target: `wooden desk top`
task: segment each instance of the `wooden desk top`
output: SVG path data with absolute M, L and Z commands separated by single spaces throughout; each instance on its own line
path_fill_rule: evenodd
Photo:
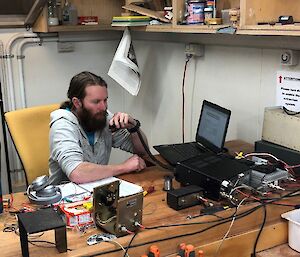
M 141 173 L 129 174 L 123 175 L 121 178 L 138 184 L 145 188 L 153 185 L 156 191 L 144 197 L 143 226 L 149 227 L 172 224 L 201 222 L 205 224 L 198 224 L 155 229 L 146 229 L 137 234 L 131 245 L 135 247 L 128 250 L 129 256 L 140 256 L 148 253 L 149 246 L 153 244 L 157 245 L 160 250 L 161 256 L 176 256 L 178 245 L 183 242 L 192 244 L 198 249 L 204 250 L 205 257 L 214 256 L 217 248 L 228 229 L 231 221 L 210 229 L 207 229 L 215 223 L 204 223 L 219 220 L 214 216 L 203 216 L 188 220 L 188 216 L 195 216 L 199 214 L 201 207 L 196 206 L 179 211 L 176 211 L 168 207 L 166 201 L 166 194 L 163 190 L 163 176 L 171 173 L 163 169 L 155 166 L 148 168 Z M 240 219 L 236 219 L 227 238 L 223 243 L 218 256 L 227 257 L 249 257 L 253 249 L 254 243 L 263 219 L 263 208 L 260 209 L 249 215 Z M 50 248 L 40 247 L 29 245 L 30 257 L 39 256 L 86 256 L 92 254 L 97 254 L 112 250 L 119 249 L 120 247 L 110 243 L 102 243 L 91 246 L 86 245 L 87 238 L 92 235 L 101 233 L 101 231 L 94 228 L 88 230 L 82 236 L 79 232 L 69 230 L 67 234 L 68 248 L 73 250 L 66 253 L 59 254 L 54 246 Z M 291 209 L 291 207 L 267 205 L 267 221 L 258 243 L 257 252 L 278 245 L 283 244 L 287 242 L 287 223 L 280 218 L 280 214 Z M 17 257 L 22 256 L 19 238 L 14 232 L 2 232 L 5 223 L 15 222 L 14 218 L 7 213 L 3 213 L 0 217 L 0 242 L 1 256 L 10 257 Z M 250 145 L 240 141 L 227 142 L 227 146 L 232 150 L 248 152 L 252 149 Z M 14 206 L 17 208 L 21 207 L 23 203 L 29 203 L 27 197 L 22 193 L 17 193 L 15 196 Z M 49 231 L 37 239 L 54 242 L 54 232 Z M 126 247 L 133 235 L 129 235 L 116 239 L 120 244 Z M 218 213 L 219 216 L 228 217 L 234 213 L 233 209 Z M 100 255 L 112 257 L 123 256 L 123 251 L 116 251 L 118 252 Z M 255 204 L 250 204 L 241 207 L 238 213 L 252 208 Z M 176 182 L 174 184 L 175 188 L 179 186 Z M 289 200 L 290 202 L 297 201 L 297 199 Z M 207 230 L 201 233 L 196 231 Z

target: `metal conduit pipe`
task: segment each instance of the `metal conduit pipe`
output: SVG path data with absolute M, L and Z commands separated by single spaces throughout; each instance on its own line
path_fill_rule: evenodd
M 4 117 L 5 108 L 4 104 L 5 104 L 4 98 L 6 94 L 5 93 L 6 76 L 5 69 L 5 65 L 3 57 L 4 57 L 4 46 L 2 41 L 0 41 L 0 65 L 1 69 L 0 78 L 0 108 L 2 125 L 3 143 L 4 147 L 1 149 L 4 149 L 6 169 L 7 171 L 10 169 L 9 154 L 8 150 L 7 133 Z M 12 192 L 12 188 L 11 177 L 10 177 L 8 172 L 6 172 L 5 180 L 6 179 L 7 181 L 9 194 L 10 193 Z M 5 169 L 1 168 L 0 173 L 0 182 L 2 182 L 3 184 L 2 175 L 4 170 Z M 1 167 L 3 167 L 2 164 Z M 1 155 L 1 150 L 0 153 Z
M 34 43 L 40 43 L 42 39 L 38 38 L 26 38 L 19 43 L 17 49 L 17 55 L 18 69 L 19 81 L 20 99 L 21 102 L 20 107 L 22 108 L 26 108 L 27 106 L 26 95 L 24 81 L 23 63 L 23 59 L 26 57 L 22 54 L 22 49 L 25 44 Z
M 5 64 L 7 77 L 6 86 L 5 84 L 7 91 L 8 95 L 7 104 L 8 110 L 14 110 L 16 109 L 15 96 L 14 86 L 13 75 L 12 62 L 12 58 L 14 57 L 11 52 L 12 47 L 15 41 L 22 38 L 37 38 L 37 34 L 33 33 L 25 32 L 24 33 L 20 33 L 16 34 L 11 37 L 6 45 L 4 54 L 4 58 L 6 65 Z
M 27 106 L 26 93 L 26 89 L 24 77 L 24 71 L 23 67 L 24 63 L 23 62 L 25 57 L 23 53 L 23 46 L 30 43 L 37 43 L 41 45 L 44 42 L 54 42 L 58 40 L 58 38 L 56 37 L 53 37 L 49 38 L 43 38 L 45 39 L 37 38 L 28 38 L 24 39 L 18 44 L 17 51 L 17 55 L 19 79 L 19 86 L 21 102 L 21 108 L 25 108 L 29 106 Z

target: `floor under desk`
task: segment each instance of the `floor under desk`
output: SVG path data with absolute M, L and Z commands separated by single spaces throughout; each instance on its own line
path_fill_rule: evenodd
M 258 253 L 257 256 L 258 257 L 299 257 L 300 255 L 300 253 L 290 248 L 288 244 L 284 244 L 277 246 Z

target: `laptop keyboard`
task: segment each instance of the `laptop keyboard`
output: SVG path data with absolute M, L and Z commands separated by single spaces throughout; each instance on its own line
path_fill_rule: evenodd
M 197 143 L 191 142 L 192 143 L 178 144 L 168 145 L 164 145 L 160 146 L 159 150 L 158 150 L 161 156 L 170 163 L 170 164 L 175 166 L 177 163 L 198 155 L 206 151 L 203 151 L 205 150 L 198 147 Z
M 173 146 L 173 147 L 176 152 L 182 156 L 182 158 L 187 159 L 197 155 L 205 151 L 200 151 L 202 150 L 195 145 L 195 144 L 190 143 L 188 144 L 178 144 Z

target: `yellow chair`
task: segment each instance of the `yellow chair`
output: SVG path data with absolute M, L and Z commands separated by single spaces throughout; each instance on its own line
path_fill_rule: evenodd
M 22 109 L 5 113 L 5 120 L 14 144 L 23 166 L 25 173 L 27 187 L 37 177 L 43 175 L 48 175 L 49 173 L 48 163 L 49 155 L 49 131 L 50 113 L 59 108 L 59 104 L 54 104 L 50 105 L 45 105 Z

